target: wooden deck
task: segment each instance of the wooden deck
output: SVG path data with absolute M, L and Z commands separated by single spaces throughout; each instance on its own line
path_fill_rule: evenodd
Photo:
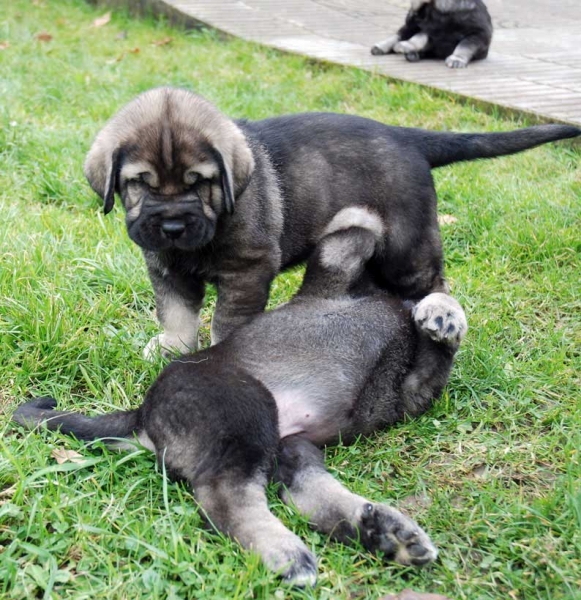
M 409 0 L 151 0 L 150 5 L 174 14 L 191 23 L 203 23 L 226 33 L 288 51 L 336 63 L 354 66 L 379 73 L 391 78 L 418 83 L 488 103 L 535 115 L 541 119 L 581 124 L 581 0 L 486 0 L 495 26 L 491 52 L 486 60 L 473 63 L 466 69 L 450 70 L 441 61 L 426 61 L 410 64 L 401 55 L 372 56 L 369 50 L 373 44 L 398 28 L 403 23 Z

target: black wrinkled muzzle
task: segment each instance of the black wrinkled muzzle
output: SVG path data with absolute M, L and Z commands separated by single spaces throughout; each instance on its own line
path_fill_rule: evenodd
M 140 215 L 132 222 L 127 221 L 127 228 L 129 236 L 135 243 L 146 250 L 159 251 L 174 248 L 185 250 L 193 250 L 204 246 L 213 238 L 215 230 L 215 223 L 204 214 L 201 200 L 154 201 L 149 199 L 144 202 Z

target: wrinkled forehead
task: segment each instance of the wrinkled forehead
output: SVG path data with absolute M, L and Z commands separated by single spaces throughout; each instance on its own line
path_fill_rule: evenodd
M 185 172 L 193 170 L 208 178 L 213 177 L 217 169 L 215 150 L 210 142 L 200 135 L 198 131 L 190 129 L 185 125 L 177 126 L 158 121 L 141 127 L 135 136 L 139 143 L 127 145 L 124 150 L 122 176 L 130 178 L 133 172 L 150 170 L 162 176 L 173 174 L 180 176 Z

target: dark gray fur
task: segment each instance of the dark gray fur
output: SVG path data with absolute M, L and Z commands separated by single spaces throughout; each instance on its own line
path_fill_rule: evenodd
M 275 467 L 283 499 L 298 508 L 315 527 L 346 543 L 360 542 L 370 551 L 381 551 L 385 557 L 405 564 L 422 565 L 435 559 L 437 551 L 425 533 L 414 521 L 389 506 L 371 502 L 350 492 L 326 471 L 319 447 L 341 439 L 346 442 L 425 411 L 445 386 L 457 349 L 467 327 L 461 306 L 447 294 L 431 294 L 416 304 L 407 304 L 374 286 L 363 270 L 376 248 L 377 232 L 357 226 L 329 232 L 310 258 L 302 288 L 289 303 L 257 317 L 214 347 L 174 360 L 161 372 L 138 409 L 93 417 L 55 410 L 56 401 L 44 397 L 24 404 L 12 415 L 15 421 L 30 428 L 42 425 L 87 440 L 102 438 L 135 438 L 155 452 L 171 476 L 187 480 L 207 518 L 215 527 L 261 555 L 266 565 L 298 585 L 313 584 L 316 577 L 316 560 L 300 539 L 283 526 L 268 510 L 264 488 Z
M 185 351 L 196 348 L 198 316 L 207 282 L 217 285 L 218 299 L 212 325 L 213 342 L 221 340 L 265 308 L 272 279 L 283 269 L 307 259 L 330 222 L 346 207 L 364 207 L 383 221 L 383 238 L 368 266 L 377 285 L 401 297 L 419 299 L 431 292 L 446 290 L 431 168 L 456 162 L 509 154 L 555 140 L 580 135 L 581 129 L 565 125 L 544 125 L 506 133 L 461 134 L 394 127 L 356 116 L 322 113 L 297 114 L 256 121 L 232 121 L 199 96 L 183 90 L 160 87 L 138 97 L 110 121 L 95 140 L 84 167 L 91 185 L 105 200 L 106 211 L 112 209 L 114 194 L 119 194 L 126 209 L 128 234 L 143 250 L 156 297 L 157 312 L 164 331 L 150 342 L 145 352 L 150 355 L 158 346 Z M 209 173 L 189 185 L 185 181 L 188 170 L 204 169 Z M 149 165 L 143 174 L 136 171 L 144 162 Z
M 465 68 L 471 60 L 486 59 L 492 38 L 493 27 L 489 12 L 482 0 L 412 0 L 410 9 L 406 17 L 405 23 L 396 34 L 374 45 L 371 50 L 371 54 L 378 55 L 394 52 L 404 54 L 408 61 L 414 62 L 424 58 L 445 59 L 449 68 Z

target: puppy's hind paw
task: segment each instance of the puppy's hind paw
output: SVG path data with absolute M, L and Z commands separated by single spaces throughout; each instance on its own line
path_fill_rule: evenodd
M 447 57 L 445 61 L 446 66 L 453 69 L 466 68 L 468 64 L 468 60 L 462 57 L 457 56 L 453 54 Z
M 418 524 L 395 509 L 383 504 L 366 503 L 363 507 L 359 525 L 361 541 L 366 548 L 373 552 L 382 552 L 387 560 L 392 560 L 403 565 L 423 566 L 437 559 L 438 551 L 426 533 L 420 528 Z
M 459 345 L 468 330 L 468 326 L 465 314 L 459 303 L 452 297 L 443 293 L 432 293 L 425 297 L 414 307 L 412 314 L 417 328 L 436 342 L 455 346 Z

